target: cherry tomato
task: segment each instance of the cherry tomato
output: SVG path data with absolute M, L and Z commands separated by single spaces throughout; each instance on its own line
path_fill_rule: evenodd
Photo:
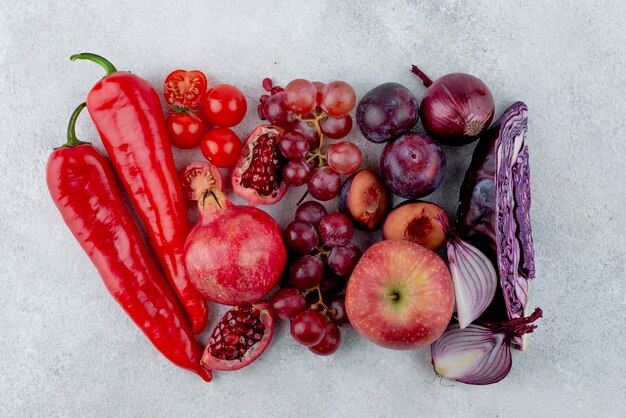
M 242 145 L 238 136 L 231 130 L 227 128 L 220 127 L 209 130 L 203 137 L 201 141 L 201 150 L 205 158 L 217 166 L 222 168 L 234 165 L 237 161 L 241 153 Z
M 198 145 L 204 133 L 205 125 L 203 121 L 196 115 L 188 111 L 183 113 L 179 112 L 170 113 L 166 119 L 166 124 L 168 135 L 172 144 L 177 147 L 183 149 L 187 149 L 192 148 Z
M 242 92 L 234 86 L 226 84 L 221 84 L 213 87 L 207 92 L 203 100 L 203 109 L 206 116 L 210 123 L 217 126 L 224 127 L 231 127 L 236 125 L 242 121 L 246 113 L 247 107 L 247 102 Z
M 207 80 L 205 74 L 198 70 L 188 71 L 179 69 L 174 71 L 167 76 L 164 85 L 164 96 L 167 103 L 173 106 L 179 106 L 185 108 L 194 108 L 198 106 L 206 93 L 207 87 Z

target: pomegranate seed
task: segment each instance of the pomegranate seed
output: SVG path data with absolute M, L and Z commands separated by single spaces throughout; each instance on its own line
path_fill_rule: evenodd
M 264 108 L 263 104 L 259 104 L 257 109 L 258 115 L 261 120 L 266 120 L 264 109 Z
M 279 86 L 274 86 L 271 90 L 271 94 L 273 95 L 284 91 L 284 88 L 283 88 Z
M 252 155 L 250 163 L 247 170 L 242 173 L 241 181 L 241 185 L 247 188 L 253 188 L 260 194 L 266 196 L 273 195 L 278 189 L 282 180 L 282 157 L 278 149 L 275 135 L 266 134 L 259 137 L 252 148 Z
M 260 311 L 253 310 L 251 306 L 245 306 L 236 308 L 227 314 L 216 328 L 210 338 L 208 343 L 211 354 L 217 358 L 224 360 L 232 360 L 242 358 L 248 350 L 251 347 L 262 339 L 265 329 L 264 325 L 260 320 Z
M 263 79 L 262 84 L 263 88 L 270 93 L 273 87 L 273 83 L 272 80 L 268 77 Z

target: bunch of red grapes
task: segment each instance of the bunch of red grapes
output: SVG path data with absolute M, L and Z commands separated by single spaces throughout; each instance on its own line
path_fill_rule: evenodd
M 351 243 L 354 232 L 354 227 L 350 219 L 342 213 L 329 213 L 319 202 L 307 201 L 298 206 L 295 215 L 295 220 L 288 225 L 284 233 L 285 243 L 290 252 L 292 261 L 287 271 L 289 276 L 284 279 L 283 288 L 272 297 L 272 304 L 276 315 L 285 320 L 291 320 L 291 334 L 294 339 L 317 355 L 330 355 L 340 347 L 341 335 L 338 326 L 349 324 L 345 309 L 345 298 L 344 294 L 346 281 L 354 269 L 362 254 L 359 248 Z
M 267 77 L 263 82 L 263 87 L 269 94 L 261 96 L 258 110 L 260 118 L 284 129 L 285 133 L 278 145 L 280 152 L 288 161 L 283 172 L 284 181 L 290 185 L 299 186 L 307 184 L 309 193 L 315 198 L 322 201 L 330 200 L 338 195 L 341 187 L 341 175 L 352 174 L 358 170 L 362 162 L 362 153 L 356 145 L 348 141 L 336 142 L 325 148 L 324 138 L 335 140 L 346 137 L 351 131 L 353 123 L 350 113 L 356 103 L 356 93 L 350 85 L 343 81 L 333 81 L 326 84 L 302 79 L 294 79 L 284 88 L 272 85 L 272 81 Z

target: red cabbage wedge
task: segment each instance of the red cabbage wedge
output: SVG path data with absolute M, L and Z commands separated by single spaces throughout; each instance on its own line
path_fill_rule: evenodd
M 508 108 L 496 123 L 484 134 L 475 148 L 470 166 L 467 171 L 461 188 L 457 230 L 460 236 L 486 254 L 497 267 L 499 279 L 499 290 L 486 315 L 496 320 L 509 320 L 526 316 L 528 294 L 530 281 L 535 276 L 534 255 L 529 211 L 531 202 L 530 189 L 528 148 L 526 143 L 527 121 L 527 106 L 522 102 L 517 102 Z M 524 349 L 524 338 L 518 337 L 512 341 L 517 348 Z

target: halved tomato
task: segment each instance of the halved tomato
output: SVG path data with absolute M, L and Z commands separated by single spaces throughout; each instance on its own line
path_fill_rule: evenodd
M 198 70 L 189 71 L 178 69 L 169 74 L 166 78 L 164 85 L 164 96 L 166 101 L 169 105 L 192 109 L 197 107 L 202 100 L 207 90 L 207 79 L 204 73 Z

